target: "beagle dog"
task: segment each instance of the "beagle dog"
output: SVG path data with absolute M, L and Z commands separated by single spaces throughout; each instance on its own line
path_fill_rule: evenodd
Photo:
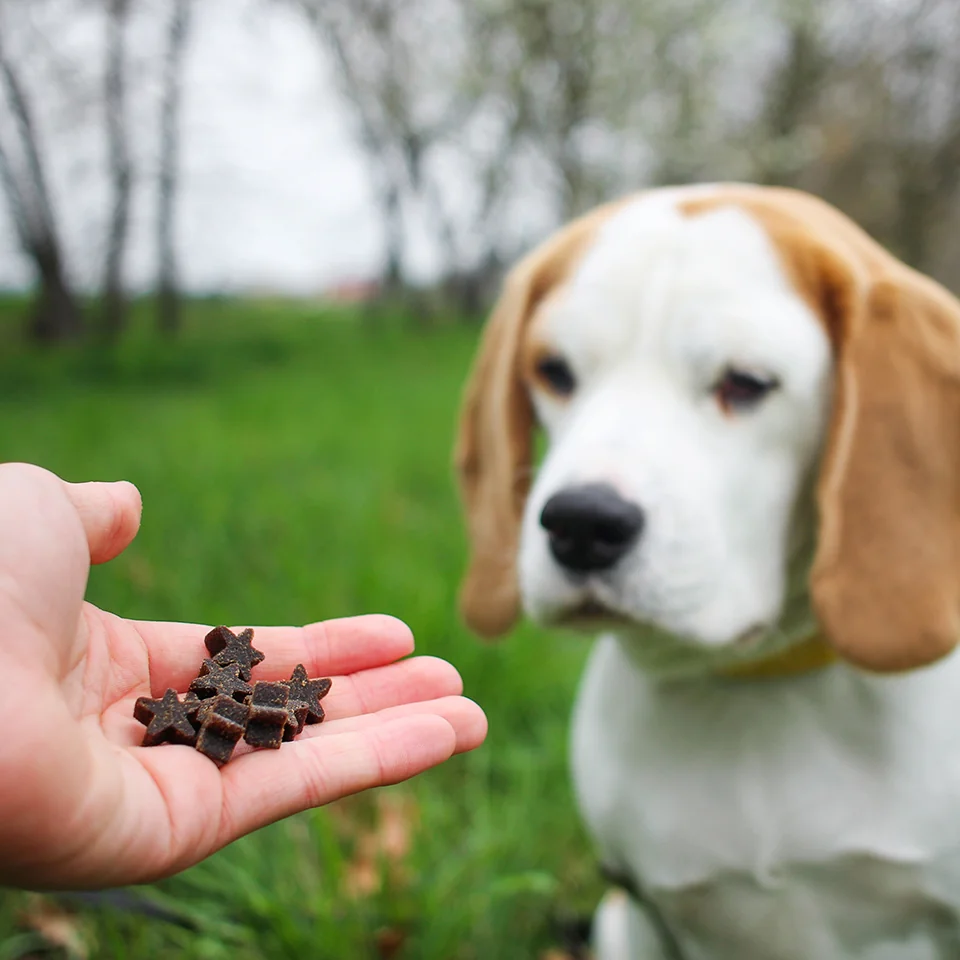
M 653 190 L 604 206 L 563 228 L 514 267 L 486 329 L 464 398 L 456 462 L 472 549 L 460 602 L 467 623 L 482 636 L 503 635 L 523 610 L 541 624 L 598 634 L 575 702 L 571 767 L 577 800 L 603 863 L 631 893 L 611 888 L 594 917 L 598 960 L 943 960 L 960 958 L 960 656 L 953 651 L 960 635 L 960 304 L 941 286 L 902 264 L 829 204 L 794 190 L 727 184 Z M 546 453 L 534 469 L 536 427 L 545 433 Z

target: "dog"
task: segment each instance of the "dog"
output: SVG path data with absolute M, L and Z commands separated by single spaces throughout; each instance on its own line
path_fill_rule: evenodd
M 593 916 L 594 947 L 598 960 L 943 960 L 960 957 L 960 604 L 960 303 L 940 285 L 903 264 L 831 205 L 800 191 L 736 184 L 652 189 L 605 205 L 564 227 L 513 267 L 483 335 L 463 399 L 455 460 L 471 548 L 459 600 L 466 622 L 480 636 L 501 636 L 523 611 L 540 624 L 598 634 L 575 699 L 570 762 L 576 799 L 605 869 L 617 879 Z M 547 438 L 542 463 L 534 464 L 537 428 Z

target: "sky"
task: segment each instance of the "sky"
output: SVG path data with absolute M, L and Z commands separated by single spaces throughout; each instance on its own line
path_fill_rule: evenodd
M 188 54 L 183 123 L 184 148 L 178 234 L 181 270 L 190 290 L 278 291 L 309 296 L 336 282 L 375 277 L 380 265 L 381 237 L 369 190 L 364 158 L 355 145 L 352 128 L 318 44 L 303 21 L 293 13 L 252 0 L 207 0 L 199 5 Z M 99 269 L 105 186 L 89 173 L 104 135 L 97 124 L 86 122 L 81 129 L 49 126 L 47 141 L 54 156 L 53 178 L 74 277 L 81 283 L 94 283 Z M 152 192 L 141 188 L 134 197 L 133 232 L 126 270 L 134 286 L 149 285 L 153 269 Z M 29 281 L 29 266 L 18 252 L 6 204 L 0 203 L 0 287 L 16 286 Z M 408 252 L 414 277 L 428 278 L 437 265 L 425 240 L 412 236 Z M 98 41 L 91 28 L 76 41 L 96 54 Z M 144 117 L 143 144 L 151 138 L 153 124 Z M 155 28 L 147 42 L 156 42 Z

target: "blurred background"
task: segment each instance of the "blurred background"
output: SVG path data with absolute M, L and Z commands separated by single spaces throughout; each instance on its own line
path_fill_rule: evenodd
M 0 960 L 43 955 L 76 957 L 573 958 L 602 884 L 573 807 L 565 766 L 568 715 L 587 641 L 519 628 L 505 644 L 482 647 L 459 624 L 454 599 L 465 550 L 449 463 L 459 397 L 482 320 L 508 264 L 560 223 L 604 200 L 648 185 L 735 179 L 802 187 L 835 202 L 902 258 L 959 291 L 960 3 L 946 0 L 0 0 L 0 458 L 35 461 L 72 480 L 126 478 L 139 484 L 146 503 L 142 533 L 123 557 L 91 575 L 90 599 L 123 615 L 233 624 L 292 623 L 379 610 L 400 615 L 416 630 L 419 650 L 452 659 L 492 720 L 487 746 L 418 780 L 280 823 L 167 883 L 97 898 L 0 893 Z

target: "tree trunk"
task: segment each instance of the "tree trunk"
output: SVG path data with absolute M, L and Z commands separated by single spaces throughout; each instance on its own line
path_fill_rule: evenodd
M 159 266 L 157 291 L 158 327 L 164 334 L 175 335 L 182 323 L 181 296 L 176 251 L 175 222 L 177 197 L 179 186 L 180 140 L 180 119 L 183 85 L 183 60 L 190 24 L 191 0 L 176 0 L 169 25 L 165 62 L 161 127 L 160 164 L 157 223 Z
M 822 83 L 829 64 L 819 37 L 816 23 L 801 21 L 791 28 L 788 52 L 775 75 L 768 81 L 768 94 L 763 113 L 762 122 L 766 141 L 776 144 L 787 141 L 801 129 L 808 114 L 812 111 L 821 92 Z M 756 176 L 757 181 L 766 185 L 792 186 L 802 168 L 781 159 L 774 159 L 761 163 Z
M 33 258 L 38 270 L 38 289 L 31 311 L 28 329 L 28 337 L 38 343 L 52 343 L 79 338 L 83 331 L 82 315 L 76 298 L 66 278 L 59 252 L 55 247 L 42 250 L 38 249 L 33 252 Z
M 129 232 L 132 174 L 126 123 L 125 36 L 129 10 L 129 0 L 109 0 L 107 15 L 107 63 L 104 95 L 107 133 L 108 160 L 113 196 L 103 280 L 103 331 L 108 339 L 117 339 L 125 326 L 127 314 L 127 301 L 123 280 L 123 266 Z
M 32 260 L 37 276 L 38 287 L 26 332 L 29 338 L 46 343 L 78 337 L 83 333 L 83 317 L 65 270 L 58 228 L 31 105 L 15 68 L 0 42 L 0 86 L 11 109 L 23 159 L 21 170 L 16 168 L 9 152 L 0 142 L 0 182 L 7 197 L 22 250 Z
M 383 280 L 384 293 L 391 297 L 399 295 L 404 286 L 403 275 L 403 250 L 404 244 L 403 217 L 398 188 L 391 186 L 384 190 L 384 196 L 381 204 L 381 208 L 385 231 L 385 266 Z

